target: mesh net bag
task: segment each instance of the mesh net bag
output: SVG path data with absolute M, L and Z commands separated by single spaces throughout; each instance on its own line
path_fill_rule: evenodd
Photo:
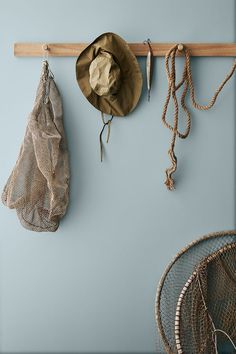
M 179 354 L 186 353 L 199 353 L 213 354 L 218 353 L 219 347 L 223 350 L 228 342 L 232 343 L 231 350 L 236 349 L 234 342 L 236 343 L 236 243 L 225 246 L 207 257 L 198 265 L 186 283 L 181 292 L 177 303 L 175 321 L 175 335 L 176 347 Z
M 40 80 L 33 109 L 29 117 L 25 135 L 17 161 L 2 193 L 2 200 L 5 205 L 12 209 L 16 209 L 18 217 L 22 225 L 26 228 L 35 231 L 56 231 L 59 225 L 60 220 L 65 213 L 68 205 L 69 197 L 69 177 L 70 179 L 68 153 L 63 124 L 63 113 L 61 97 L 55 83 L 47 61 L 44 61 Z
M 213 253 L 218 251 L 223 247 L 231 244 L 236 243 L 236 233 L 235 229 L 230 231 L 226 231 L 213 233 L 206 235 L 190 244 L 177 254 L 168 266 L 161 279 L 157 290 L 156 297 L 155 309 L 157 326 L 164 345 L 164 347 L 167 353 L 178 353 L 176 345 L 175 330 L 176 310 L 178 301 L 182 290 L 200 262 Z M 196 353 L 190 350 L 185 353 Z

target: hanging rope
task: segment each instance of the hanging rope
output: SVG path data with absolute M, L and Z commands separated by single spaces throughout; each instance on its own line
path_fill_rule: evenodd
M 109 141 L 110 133 L 110 129 L 111 123 L 113 119 L 113 116 L 111 116 L 111 118 L 107 121 L 105 121 L 103 112 L 101 112 L 102 122 L 103 120 L 103 126 L 99 136 L 100 144 L 100 153 L 101 163 L 103 160 L 103 146 L 102 135 L 106 126 L 108 127 L 107 134 L 107 136 L 106 143 L 110 142 Z
M 170 49 L 166 55 L 165 60 L 165 65 L 168 82 L 168 91 L 162 115 L 162 120 L 165 126 L 172 131 L 172 138 L 168 154 L 172 163 L 171 167 L 166 169 L 166 179 L 165 184 L 169 190 L 174 190 L 174 181 L 172 176 L 177 168 L 177 158 L 174 151 L 176 141 L 176 137 L 183 139 L 187 138 L 190 132 L 191 124 L 191 117 L 185 102 L 187 92 L 190 91 L 190 96 L 193 107 L 199 110 L 208 110 L 214 105 L 219 94 L 227 82 L 232 76 L 236 69 L 236 59 L 229 73 L 217 89 L 209 103 L 206 105 L 201 105 L 196 102 L 190 62 L 190 52 L 183 44 L 177 44 Z M 180 132 L 178 127 L 179 119 L 179 104 L 175 93 L 184 85 L 183 91 L 181 97 L 181 106 L 186 116 L 186 127 L 183 133 Z M 182 52 L 185 60 L 182 78 L 178 84 L 176 84 L 176 70 L 175 63 L 177 52 Z M 166 121 L 166 116 L 171 96 L 174 104 L 174 119 L 173 126 Z M 169 66 L 169 60 L 171 64 Z

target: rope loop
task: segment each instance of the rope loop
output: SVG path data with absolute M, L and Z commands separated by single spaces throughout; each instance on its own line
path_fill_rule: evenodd
M 177 170 L 177 158 L 174 152 L 176 138 L 186 139 L 190 133 L 191 125 L 191 116 L 189 111 L 185 102 L 188 91 L 190 92 L 190 97 L 193 107 L 199 110 L 208 110 L 213 107 L 219 94 L 225 85 L 233 75 L 236 69 L 236 61 L 235 59 L 230 71 L 217 89 L 207 105 L 202 105 L 197 102 L 196 103 L 194 86 L 192 76 L 190 57 L 190 51 L 184 44 L 176 44 L 168 51 L 165 57 L 165 66 L 168 84 L 167 96 L 164 105 L 162 116 L 162 122 L 172 133 L 171 144 L 168 152 L 172 165 L 172 166 L 166 169 L 166 179 L 165 184 L 169 190 L 174 190 L 174 181 L 172 175 Z M 186 121 L 185 130 L 182 132 L 179 131 L 179 103 L 176 95 L 177 91 L 183 86 L 183 89 L 180 100 L 181 107 L 186 117 Z M 184 58 L 184 66 L 181 80 L 176 84 L 176 56 L 181 52 Z M 172 98 L 174 106 L 174 114 L 173 125 L 167 122 L 167 118 L 166 117 L 168 108 L 171 98 Z

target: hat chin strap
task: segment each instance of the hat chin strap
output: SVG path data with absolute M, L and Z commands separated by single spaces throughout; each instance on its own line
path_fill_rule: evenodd
M 101 163 L 103 160 L 103 151 L 104 147 L 103 146 L 102 135 L 106 126 L 108 127 L 107 133 L 107 137 L 106 142 L 107 144 L 109 141 L 110 133 L 110 129 L 111 123 L 113 119 L 114 116 L 112 114 L 111 117 L 109 120 L 105 121 L 104 114 L 105 113 L 101 112 L 102 122 L 103 120 L 103 126 L 99 136 L 100 144 L 100 153 Z

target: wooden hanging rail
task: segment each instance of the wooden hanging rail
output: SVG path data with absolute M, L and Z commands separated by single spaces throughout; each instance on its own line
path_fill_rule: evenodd
M 49 56 L 62 57 L 78 56 L 81 52 L 89 44 L 83 43 L 14 43 L 14 55 L 24 57 L 41 57 L 44 55 L 45 47 L 48 51 Z M 213 56 L 228 57 L 236 57 L 236 43 L 184 43 L 190 50 L 192 56 L 202 56 L 209 57 L 207 56 L 215 57 Z M 166 52 L 176 43 L 152 43 L 153 55 L 156 56 L 165 56 Z M 130 43 L 129 46 L 136 56 L 145 56 L 148 49 L 146 45 L 142 43 Z

